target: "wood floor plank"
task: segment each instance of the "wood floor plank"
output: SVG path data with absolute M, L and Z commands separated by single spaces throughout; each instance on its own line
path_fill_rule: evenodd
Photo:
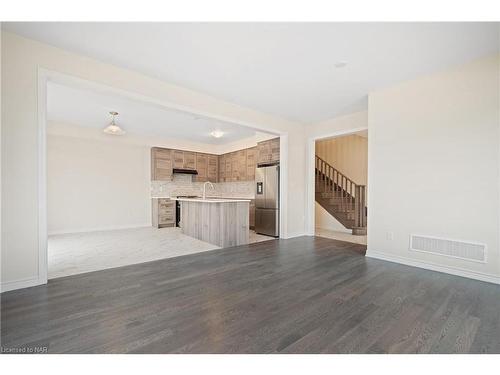
M 363 257 L 365 246 L 317 237 L 300 237 L 287 240 L 269 241 L 55 279 L 45 285 L 1 294 L 1 348 L 47 347 L 49 353 L 468 353 L 500 353 L 500 286 Z

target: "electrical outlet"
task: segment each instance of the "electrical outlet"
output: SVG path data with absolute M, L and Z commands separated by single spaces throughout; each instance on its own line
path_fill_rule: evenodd
M 394 238 L 394 233 L 391 231 L 390 231 L 386 233 L 386 236 L 387 240 L 393 240 Z

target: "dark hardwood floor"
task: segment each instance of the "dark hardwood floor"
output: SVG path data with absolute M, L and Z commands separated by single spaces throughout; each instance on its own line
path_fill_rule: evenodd
M 318 237 L 301 237 L 288 240 L 272 241 L 213 251 L 51 280 L 47 285 L 1 294 L 1 344 L 4 349 L 24 347 L 47 347 L 49 353 L 465 353 L 500 353 L 500 286 L 367 258 L 361 255 L 362 246 Z

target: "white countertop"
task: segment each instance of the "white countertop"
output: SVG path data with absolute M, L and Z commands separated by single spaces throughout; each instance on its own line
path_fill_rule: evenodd
M 213 198 L 207 197 L 206 199 L 200 198 L 175 198 L 175 200 L 181 201 L 194 202 L 215 203 L 225 203 L 244 202 L 249 202 L 252 200 L 250 199 L 233 199 L 217 198 Z

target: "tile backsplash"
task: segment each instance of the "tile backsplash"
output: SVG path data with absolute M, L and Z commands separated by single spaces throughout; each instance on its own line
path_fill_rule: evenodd
M 171 181 L 151 181 L 151 197 L 175 197 L 181 195 L 192 195 L 201 196 L 203 191 L 203 182 L 194 182 L 196 177 L 191 175 L 175 174 Z M 214 197 L 237 198 L 243 198 L 254 199 L 255 195 L 255 185 L 254 181 L 241 181 L 237 182 L 228 182 L 214 183 L 214 190 L 207 186 L 207 196 Z

